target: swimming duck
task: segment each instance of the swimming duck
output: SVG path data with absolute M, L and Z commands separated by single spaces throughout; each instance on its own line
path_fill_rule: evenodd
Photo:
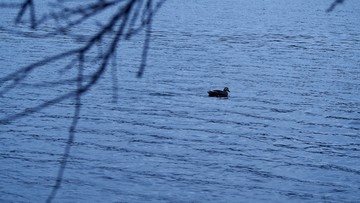
M 228 97 L 228 92 L 230 92 L 229 88 L 227 87 L 226 87 L 222 90 L 216 90 L 208 91 L 209 97 Z

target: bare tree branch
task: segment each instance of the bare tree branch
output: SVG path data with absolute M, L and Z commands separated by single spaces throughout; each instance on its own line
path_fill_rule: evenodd
M 345 2 L 345 0 L 335 0 L 326 11 L 326 12 L 330 12 L 333 11 L 338 4 L 341 4 Z
M 20 9 L 18 14 L 15 20 L 16 23 L 19 23 L 24 15 L 24 13 L 27 11 L 25 10 L 29 10 L 30 16 L 31 28 L 34 29 L 36 28 L 36 21 L 35 8 L 33 0 L 26 0 L 22 5 L 21 9 Z
M 111 66 L 112 85 L 113 97 L 113 102 L 116 103 L 117 103 L 118 99 L 118 91 L 119 91 L 117 74 L 117 62 L 116 58 L 117 54 L 116 49 L 113 54 Z
M 57 193 L 57 192 L 60 188 L 63 178 L 64 173 L 71 148 L 73 144 L 75 136 L 75 132 L 78 122 L 80 118 L 81 102 L 81 97 L 82 93 L 80 91 L 82 87 L 83 74 L 84 56 L 82 52 L 79 56 L 79 64 L 77 82 L 77 88 L 78 90 L 76 94 L 75 103 L 75 108 L 73 117 L 72 122 L 69 128 L 69 134 L 68 139 L 61 162 L 58 172 L 55 184 L 53 187 L 51 192 L 46 201 L 46 202 L 50 203 L 55 197 Z
M 146 34 L 143 50 L 142 54 L 142 58 L 139 70 L 137 74 L 137 77 L 142 77 L 146 63 L 149 46 L 150 42 L 151 32 L 151 26 L 152 20 L 149 21 L 148 23 L 147 21 Z M 152 18 L 152 13 L 151 9 L 152 5 L 152 0 L 149 0 L 147 3 L 145 12 L 143 12 L 147 15 L 148 15 L 147 19 L 151 19 Z
M 34 0 L 25 0 L 21 5 L 9 3 L 9 4 L 0 3 L 0 8 L 18 8 L 19 11 L 15 19 L 15 23 L 23 23 L 25 13 L 29 12 L 30 29 L 36 29 L 45 23 L 54 22 L 55 30 L 46 34 L 31 34 L 20 31 L 14 32 L 1 26 L 0 29 L 28 37 L 36 37 L 40 39 L 43 37 L 51 37 L 57 35 L 65 35 L 70 36 L 70 29 L 79 25 L 110 8 L 116 8 L 116 10 L 107 22 L 100 26 L 99 31 L 94 34 L 83 44 L 79 48 L 75 48 L 55 55 L 46 57 L 36 62 L 21 68 L 7 75 L 0 77 L 0 97 L 8 93 L 15 88 L 19 88 L 24 84 L 24 80 L 36 70 L 47 67 L 50 64 L 67 59 L 73 59 L 61 69 L 61 73 L 65 73 L 74 67 L 78 62 L 78 77 L 64 80 L 37 83 L 32 86 L 55 86 L 69 84 L 76 84 L 76 90 L 72 90 L 35 106 L 23 110 L 17 113 L 0 118 L 0 125 L 9 124 L 15 120 L 42 110 L 68 99 L 75 98 L 74 113 L 71 124 L 68 131 L 68 138 L 60 164 L 55 183 L 47 199 L 47 202 L 52 202 L 61 186 L 68 159 L 75 137 L 76 128 L 80 117 L 81 107 L 81 97 L 91 90 L 92 87 L 96 85 L 111 64 L 112 78 L 113 100 L 116 101 L 118 97 L 118 87 L 116 55 L 120 40 L 128 40 L 134 35 L 146 28 L 145 37 L 140 66 L 137 76 L 141 77 L 144 71 L 150 42 L 152 18 L 166 0 L 99 0 L 94 3 L 89 3 L 84 6 L 68 7 L 64 6 L 67 1 L 56 0 L 52 5 L 53 8 L 59 9 L 59 11 L 52 11 L 36 19 Z M 99 45 L 98 54 L 94 59 L 100 62 L 89 75 L 84 75 L 85 58 L 91 58 L 94 52 L 90 52 Z M 103 42 L 110 39 L 110 44 L 105 46 L 103 51 Z M 157 4 L 153 7 L 153 1 L 157 1 Z
M 0 96 L 1 96 L 14 88 L 31 73 L 34 69 L 39 68 L 43 66 L 61 59 L 63 59 L 79 52 L 81 50 L 79 49 L 74 49 L 69 51 L 52 56 L 48 57 L 44 59 L 29 65 L 19 69 L 14 72 L 10 74 L 9 74 L 2 78 L 0 78 L 0 86 L 1 86 L 7 82 L 12 82 L 2 87 L 2 90 L 0 90 Z

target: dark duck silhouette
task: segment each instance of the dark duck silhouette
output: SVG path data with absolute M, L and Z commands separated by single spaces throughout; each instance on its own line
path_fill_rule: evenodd
M 230 92 L 229 88 L 227 87 L 226 87 L 222 90 L 214 90 L 208 91 L 209 97 L 228 97 L 228 92 Z

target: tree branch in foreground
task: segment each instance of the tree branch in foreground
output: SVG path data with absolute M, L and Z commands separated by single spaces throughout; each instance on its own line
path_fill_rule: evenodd
M 51 203 L 61 186 L 67 162 L 75 137 L 76 128 L 81 114 L 81 99 L 83 95 L 90 91 L 92 87 L 96 85 L 112 63 L 112 73 L 116 73 L 117 69 L 116 64 L 116 51 L 119 47 L 120 40 L 129 40 L 132 36 L 137 34 L 145 28 L 146 31 L 140 66 L 136 76 L 142 77 L 146 64 L 146 60 L 150 42 L 151 25 L 154 14 L 159 10 L 166 0 L 99 0 L 94 3 L 90 3 L 73 7 L 67 6 L 65 1 L 53 1 L 52 7 L 58 9 L 57 11 L 51 11 L 41 16 L 37 16 L 35 12 L 35 0 L 25 0 L 22 4 L 4 3 L 0 4 L 0 8 L 17 8 L 19 11 L 15 19 L 15 24 L 24 23 L 25 13 L 29 12 L 29 16 L 30 28 L 35 31 L 45 24 L 54 23 L 54 31 L 44 34 L 29 34 L 21 31 L 13 32 L 13 34 L 20 34 L 26 37 L 33 37 L 37 39 L 59 35 L 66 35 L 71 36 L 71 29 L 76 29 L 77 26 L 112 8 L 115 10 L 110 19 L 100 26 L 99 30 L 95 33 L 83 44 L 78 48 L 73 49 L 51 56 L 46 57 L 36 62 L 21 68 L 9 74 L 0 77 L 0 97 L 8 93 L 16 88 L 20 88 L 23 81 L 27 78 L 36 70 L 46 67 L 53 63 L 73 58 L 69 64 L 64 66 L 63 71 L 66 72 L 77 64 L 78 74 L 76 78 L 71 78 L 64 80 L 36 83 L 39 85 L 47 85 L 76 84 L 76 89 L 66 92 L 61 95 L 35 106 L 23 110 L 17 113 L 0 118 L 0 125 L 7 125 L 19 118 L 27 116 L 44 109 L 71 98 L 75 99 L 74 110 L 71 124 L 68 131 L 68 138 L 60 164 L 55 183 L 46 201 Z M 85 58 L 92 56 L 91 50 L 95 49 L 97 44 L 101 44 L 110 37 L 110 44 L 105 46 L 105 51 L 100 51 L 95 58 L 99 60 L 99 65 L 94 69 L 90 75 L 84 75 Z M 117 78 L 112 77 L 113 82 L 112 87 L 114 96 L 114 100 L 117 98 L 118 84 Z M 12 33 L 12 31 L 0 26 L 1 30 Z
M 345 2 L 345 0 L 335 0 L 326 11 L 326 12 L 330 12 L 334 10 L 336 6 Z

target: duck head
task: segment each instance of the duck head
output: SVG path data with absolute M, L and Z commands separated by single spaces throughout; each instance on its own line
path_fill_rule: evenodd
M 226 92 L 230 92 L 229 88 L 227 87 L 225 87 L 223 91 Z

